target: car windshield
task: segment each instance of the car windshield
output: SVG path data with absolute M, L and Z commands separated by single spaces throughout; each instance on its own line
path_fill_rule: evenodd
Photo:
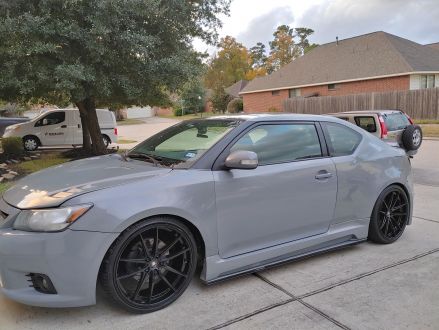
M 177 167 L 182 168 L 187 168 L 203 155 L 208 149 L 239 124 L 238 120 L 226 120 L 209 119 L 205 120 L 200 120 L 186 121 L 171 127 L 157 134 L 146 140 L 128 152 L 126 156 L 132 158 L 142 160 L 153 163 L 156 165 Z
M 410 123 L 406 115 L 402 113 L 391 113 L 389 114 L 384 114 L 383 117 L 388 131 L 394 131 L 403 129 L 409 125 L 410 125 Z

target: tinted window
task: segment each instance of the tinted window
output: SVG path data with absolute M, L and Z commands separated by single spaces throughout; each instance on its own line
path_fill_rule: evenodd
M 231 151 L 242 150 L 252 151 L 257 153 L 260 165 L 285 162 L 311 158 L 321 157 L 322 155 L 319 139 L 315 126 L 312 124 L 288 124 L 276 125 L 261 125 L 253 129 L 247 133 L 236 142 L 231 149 Z
M 329 143 L 330 151 L 332 156 L 340 156 L 349 155 L 353 153 L 361 141 L 362 137 L 359 133 L 345 126 L 339 124 L 333 123 L 327 123 L 325 124 L 327 132 L 329 136 Z
M 377 130 L 374 117 L 370 116 L 361 116 L 363 117 L 356 116 L 355 119 L 356 124 L 360 127 L 367 131 L 372 133 L 377 131 Z
M 388 131 L 392 131 L 399 130 L 403 129 L 409 125 L 410 125 L 410 123 L 406 115 L 402 113 L 391 113 L 389 114 L 383 114 L 382 116 L 386 125 Z
M 45 126 L 58 124 L 64 122 L 65 118 L 65 112 L 53 112 L 40 119 L 36 122 L 35 127 L 41 126 Z

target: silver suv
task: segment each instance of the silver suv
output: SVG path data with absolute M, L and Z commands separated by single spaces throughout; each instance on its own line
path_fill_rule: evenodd
M 420 127 L 414 124 L 411 118 L 403 112 L 398 110 L 365 110 L 361 111 L 354 111 L 334 113 L 328 114 L 350 122 L 362 128 L 381 139 L 382 139 L 391 144 L 396 144 L 401 147 L 410 152 L 416 151 L 420 146 L 422 142 L 422 131 Z

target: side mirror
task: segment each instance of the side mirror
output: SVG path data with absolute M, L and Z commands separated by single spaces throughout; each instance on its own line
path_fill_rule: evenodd
M 232 152 L 226 159 L 225 162 L 225 166 L 230 169 L 254 169 L 258 167 L 258 157 L 256 153 L 251 151 L 241 150 L 240 150 Z

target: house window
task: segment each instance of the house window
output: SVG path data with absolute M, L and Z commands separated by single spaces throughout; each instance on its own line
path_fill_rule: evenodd
M 272 96 L 275 96 L 280 95 L 280 91 L 279 90 L 275 90 L 273 91 L 272 92 Z
M 435 75 L 421 75 L 420 78 L 420 87 L 424 89 L 425 88 L 434 88 L 435 86 Z
M 298 88 L 292 88 L 294 89 L 289 89 L 289 98 L 291 98 L 301 96 L 300 89 Z
M 328 90 L 336 90 L 337 88 L 337 84 L 328 84 Z

